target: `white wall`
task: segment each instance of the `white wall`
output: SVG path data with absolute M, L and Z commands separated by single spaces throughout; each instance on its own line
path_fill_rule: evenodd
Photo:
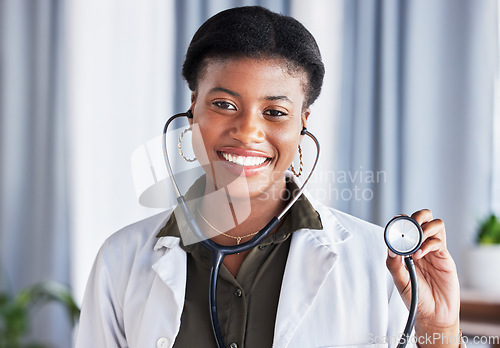
M 173 51 L 175 46 L 174 27 L 174 1 L 167 1 L 75 0 L 70 2 L 67 15 L 69 61 L 68 74 L 70 137 L 70 165 L 72 253 L 73 288 L 77 299 L 81 300 L 90 269 L 99 247 L 109 235 L 124 226 L 154 214 L 157 210 L 141 207 L 138 202 L 133 182 L 130 162 L 133 151 L 154 137 L 160 135 L 165 120 L 172 113 L 173 83 L 178 72 L 174 72 Z
M 328 181 L 331 173 L 335 170 L 336 158 L 339 150 L 336 136 L 339 130 L 338 120 L 339 122 L 342 55 L 343 35 L 342 31 L 343 25 L 343 1 L 308 0 L 310 1 L 292 0 L 291 15 L 301 22 L 313 35 L 318 43 L 325 66 L 325 74 L 324 83 L 321 94 L 318 99 L 311 107 L 311 113 L 308 123 L 308 129 L 317 137 L 321 144 L 321 155 L 319 164 L 315 174 L 311 179 L 308 189 L 318 200 L 331 205 L 330 190 L 326 187 L 332 187 L 332 183 Z M 315 155 L 315 148 L 309 139 L 304 138 L 302 145 L 304 150 L 305 166 L 311 165 Z

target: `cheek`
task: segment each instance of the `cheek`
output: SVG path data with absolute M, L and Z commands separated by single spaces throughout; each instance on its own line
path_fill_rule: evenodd
M 203 118 L 198 119 L 192 125 L 193 138 L 192 139 L 193 150 L 198 160 L 201 165 L 205 165 L 209 164 L 209 158 L 211 155 L 209 152 L 219 135 L 216 132 L 217 127 L 210 126 Z
M 279 139 L 277 145 L 281 160 L 286 162 L 287 167 L 293 160 L 295 155 L 298 151 L 298 146 L 300 142 L 300 130 L 295 128 L 287 132 L 283 132 L 278 138 Z

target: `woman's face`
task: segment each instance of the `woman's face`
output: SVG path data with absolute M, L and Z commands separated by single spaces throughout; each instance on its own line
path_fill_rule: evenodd
M 297 151 L 301 138 L 300 132 L 305 125 L 310 109 L 302 109 L 305 98 L 306 75 L 302 70 L 290 73 L 284 61 L 272 59 L 233 58 L 221 60 L 210 59 L 199 78 L 197 89 L 192 96 L 193 123 L 199 128 L 203 140 L 204 150 L 199 141 L 194 140 L 195 151 L 198 158 L 206 157 L 199 152 L 205 150 L 211 166 L 205 169 L 209 178 L 215 179 L 216 187 L 220 188 L 242 176 L 247 180 L 250 197 L 279 192 L 285 187 L 284 173 L 290 165 Z

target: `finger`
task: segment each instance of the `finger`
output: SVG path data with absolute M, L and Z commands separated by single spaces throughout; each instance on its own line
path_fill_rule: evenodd
M 432 238 L 431 239 L 427 239 L 422 245 L 420 249 L 412 256 L 416 260 L 420 259 L 424 257 L 428 254 L 432 252 L 441 251 L 445 251 L 446 249 L 443 243 L 440 239 Z M 441 256 L 443 255 L 438 255 Z
M 418 222 L 421 225 L 434 219 L 431 211 L 428 209 L 422 209 L 412 214 L 411 217 L 412 218 Z
M 395 284 L 400 294 L 406 296 L 405 294 L 409 295 L 410 285 L 409 287 L 410 282 L 409 273 L 408 273 L 404 264 L 402 260 L 402 256 L 397 255 L 388 249 L 388 255 L 386 261 L 386 265 L 393 278 Z M 406 299 L 409 299 L 408 295 Z
M 423 233 L 423 239 L 424 243 L 427 239 L 433 238 L 441 240 L 443 242 L 445 249 L 446 247 L 446 239 L 445 226 L 443 221 L 439 219 L 435 219 L 433 220 L 425 223 L 421 225 Z

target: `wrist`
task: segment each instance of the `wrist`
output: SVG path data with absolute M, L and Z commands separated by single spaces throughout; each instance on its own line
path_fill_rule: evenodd
M 462 342 L 462 336 L 461 331 L 457 322 L 456 324 L 450 327 L 443 328 L 435 327 L 427 327 L 423 326 L 415 327 L 415 334 L 417 342 L 417 346 L 421 348 L 432 347 L 459 347 Z

